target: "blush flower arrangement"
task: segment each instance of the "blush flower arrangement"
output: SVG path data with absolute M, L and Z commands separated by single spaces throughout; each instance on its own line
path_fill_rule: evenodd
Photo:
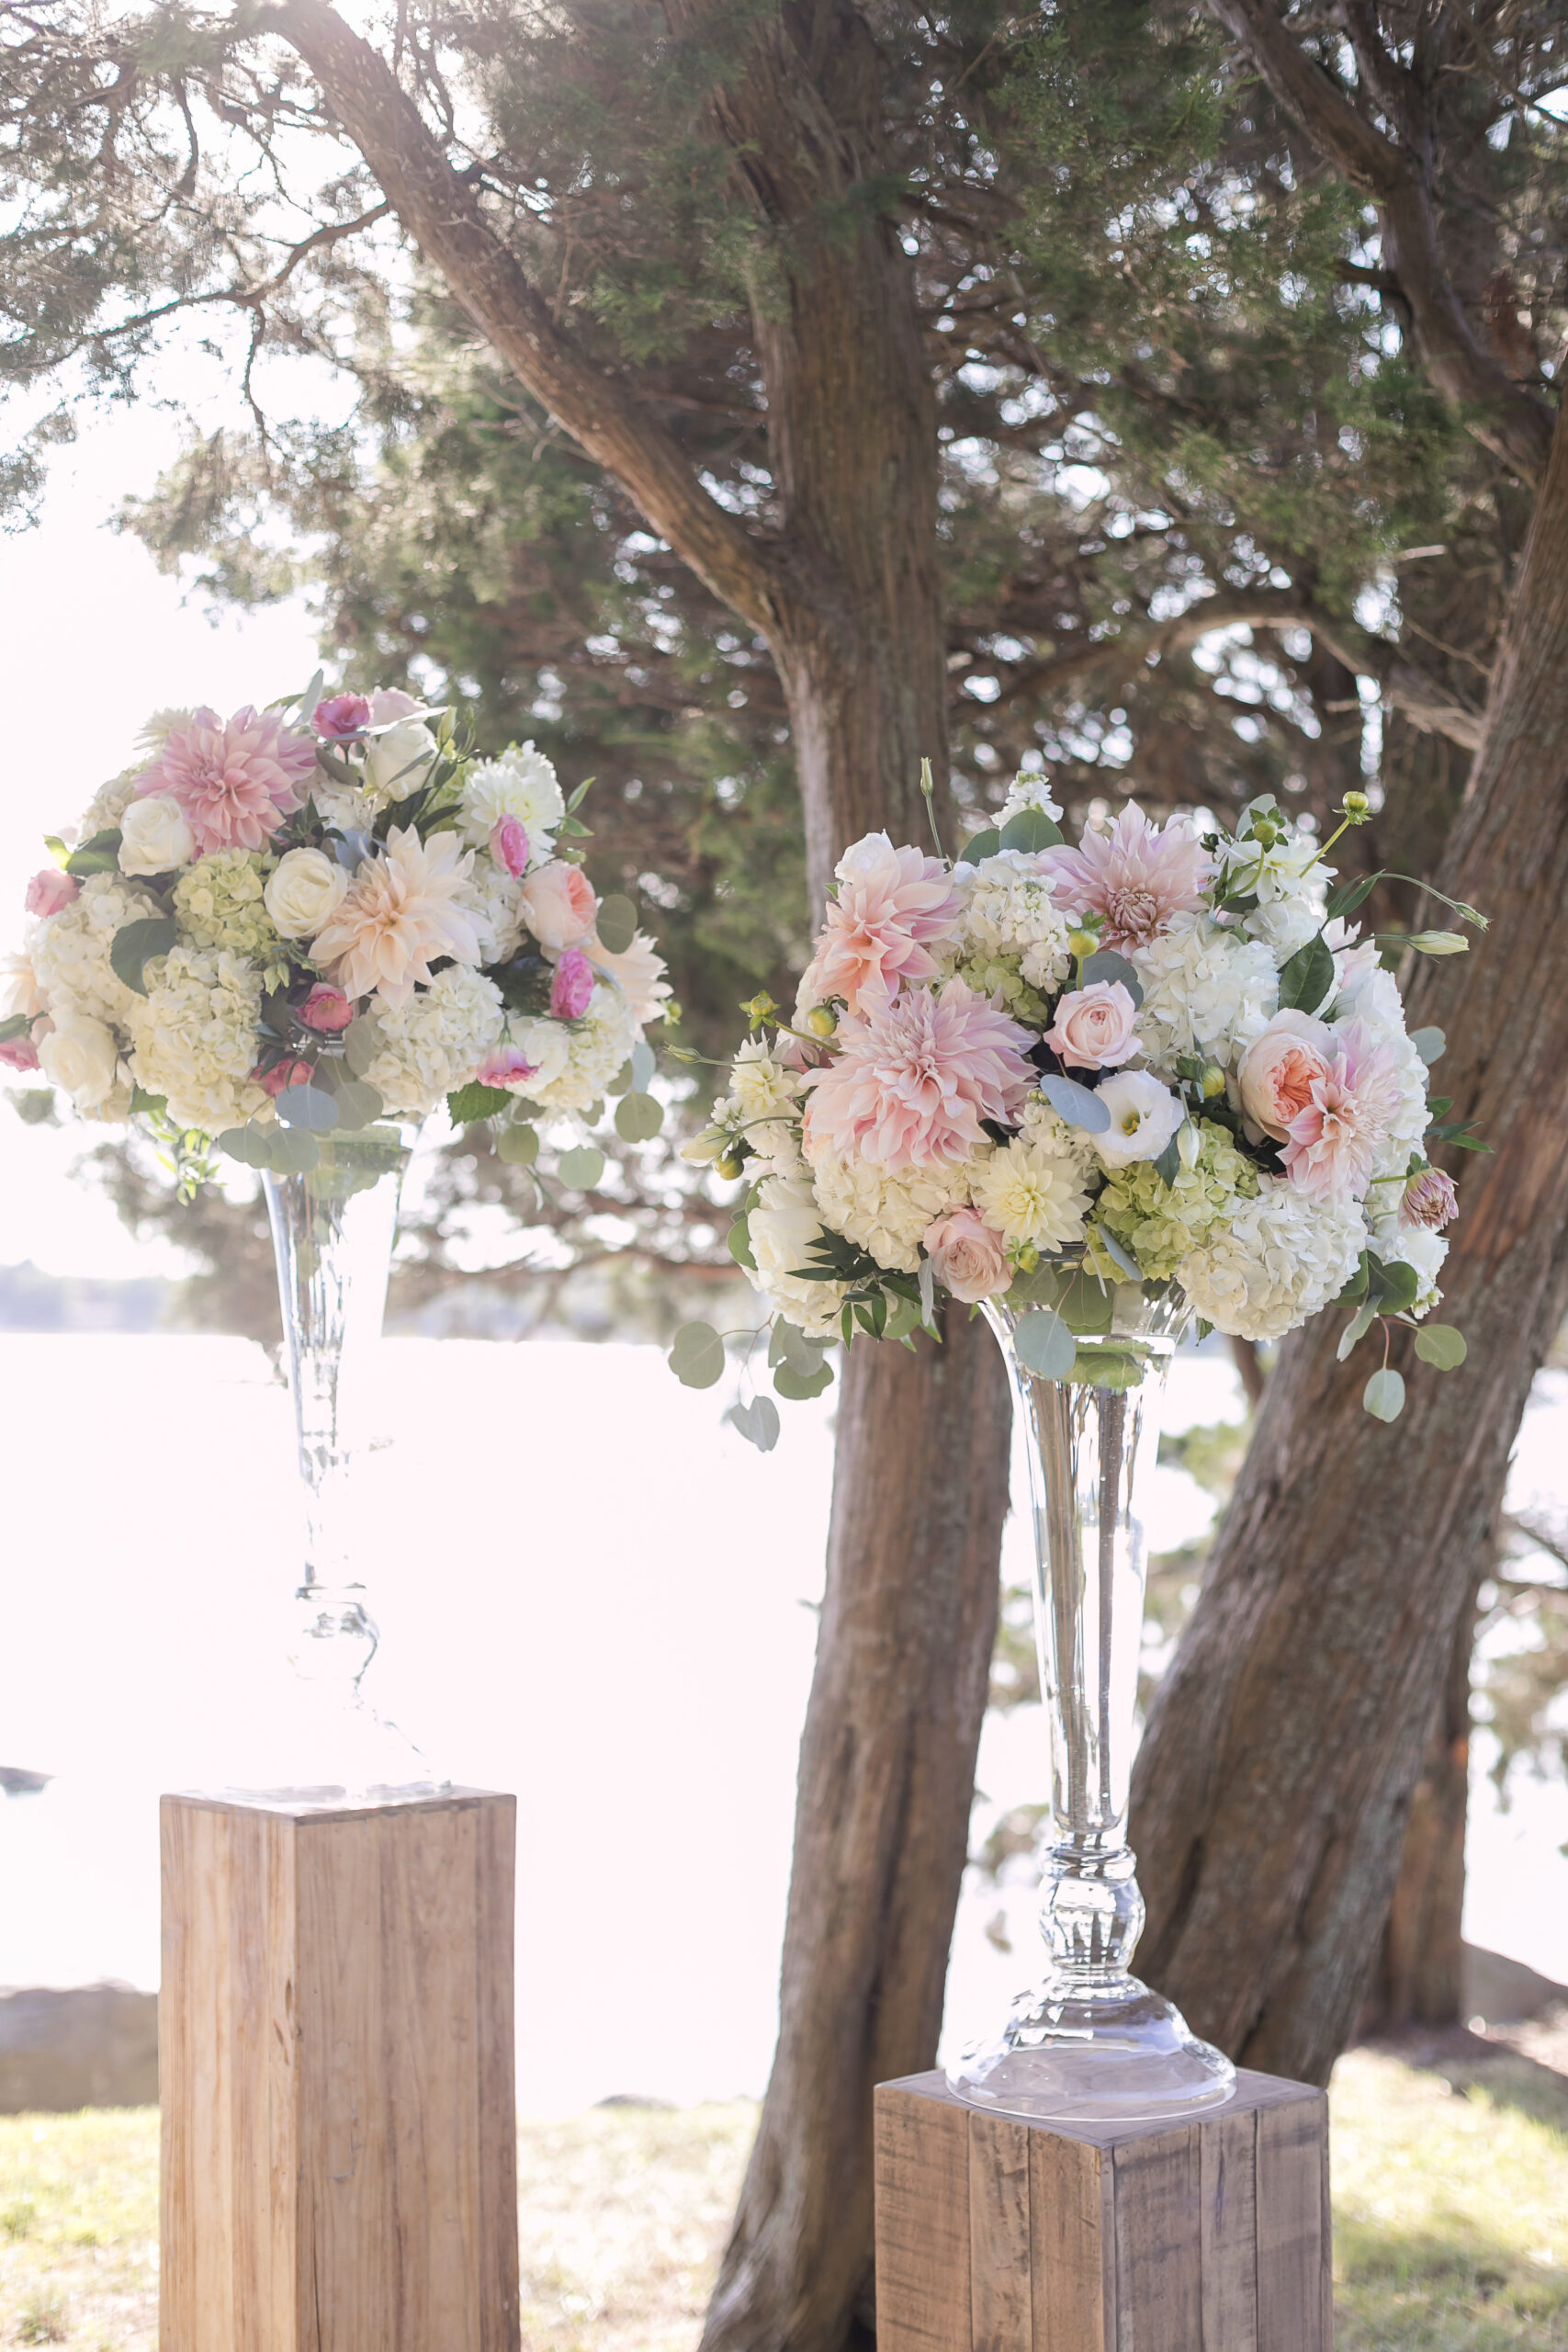
M 1485 1148 L 1427 1090 L 1442 1032 L 1408 1032 L 1394 970 L 1404 953 L 1463 953 L 1460 930 L 1362 938 L 1349 920 L 1382 876 L 1360 876 L 1336 888 L 1327 853 L 1371 812 L 1364 795 L 1347 795 L 1337 831 L 1323 842 L 1265 796 L 1248 806 L 1233 832 L 1182 816 L 1156 826 L 1131 801 L 1110 827 L 1066 846 L 1047 786 L 1029 777 L 954 864 L 873 833 L 847 850 L 791 1019 L 760 999 L 710 1125 L 686 1154 L 744 1185 L 729 1241 L 769 1307 L 774 1386 L 786 1397 L 818 1394 L 831 1376 L 824 1353 L 835 1340 L 935 1334 L 936 1293 L 970 1305 L 1006 1303 L 1021 1362 L 1040 1376 L 1124 1388 L 1143 1376 L 1128 1286 L 1210 1329 L 1254 1340 L 1275 1340 L 1337 1300 L 1350 1308 L 1343 1355 L 1379 1320 L 1386 1344 L 1363 1401 L 1384 1420 L 1403 1409 L 1404 1380 L 1388 1363 L 1389 1325 L 1415 1325 L 1418 1355 L 1442 1370 L 1463 1362 L 1462 1336 L 1431 1319 L 1457 1196 L 1427 1155 L 1433 1142 Z M 705 1324 L 678 1333 L 671 1367 L 694 1386 L 722 1375 L 723 1343 Z M 771 1399 L 731 1408 L 744 1435 L 771 1446 L 779 1426 Z M 1474 909 L 1454 907 L 1462 923 L 1485 928 Z
M 25 946 L 0 969 L 0 1065 L 40 1073 L 88 1119 L 150 1124 L 187 1193 L 212 1170 L 210 1150 L 286 1175 L 316 1166 L 319 1135 L 423 1117 L 445 1098 L 458 1123 L 491 1120 L 502 1158 L 525 1165 L 537 1159 L 540 1118 L 563 1114 L 582 1132 L 616 1094 L 616 1128 L 640 1141 L 661 1125 L 644 1027 L 667 1016 L 665 967 L 626 898 L 599 898 L 583 871 L 582 785 L 567 799 L 550 762 L 529 742 L 483 760 L 461 744 L 450 716 L 396 690 L 322 695 L 320 675 L 303 694 L 265 709 L 164 711 L 148 723 L 138 761 L 97 793 L 76 832 L 47 841 L 53 861 L 27 888 Z M 581 1136 L 558 1163 L 568 1184 L 596 1183 L 604 1158 Z

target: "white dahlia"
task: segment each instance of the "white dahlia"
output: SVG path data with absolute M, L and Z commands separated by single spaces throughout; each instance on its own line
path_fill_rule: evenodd
M 466 840 L 476 845 L 487 842 L 494 826 L 507 816 L 521 820 L 529 838 L 530 865 L 540 864 L 552 855 L 555 837 L 567 811 L 553 763 L 529 741 L 511 747 L 495 759 L 478 763 L 468 771 L 459 802 Z
M 430 983 L 432 964 L 445 956 L 473 966 L 482 961 L 483 944 L 471 887 L 473 860 L 451 832 L 438 832 L 423 842 L 413 827 L 390 830 L 383 854 L 367 857 L 358 867 L 346 895 L 315 935 L 310 951 L 316 964 L 353 998 L 376 992 L 388 1006 L 405 1004 L 417 985 Z
M 1277 1339 L 1298 1327 L 1337 1296 L 1353 1273 L 1368 1238 L 1364 1216 L 1357 1204 L 1313 1200 L 1287 1179 L 1263 1178 L 1255 1198 L 1238 1199 L 1232 1218 L 1179 1264 L 1178 1280 L 1199 1315 L 1224 1333 L 1255 1340 Z
M 985 1221 L 1010 1242 L 1049 1252 L 1082 1239 L 1090 1200 L 1077 1154 L 1057 1148 L 1044 1133 L 1024 1131 L 973 1171 L 971 1188 L 974 1204 Z
M 502 1001 L 495 984 L 469 966 L 456 964 L 438 973 L 426 988 L 413 991 L 395 1005 L 381 1000 L 372 1005 L 378 1038 L 378 1052 L 365 1071 L 366 1080 L 380 1093 L 389 1114 L 417 1117 L 431 1112 L 445 1094 L 470 1081 L 489 1051 L 500 1039 L 502 1028 Z

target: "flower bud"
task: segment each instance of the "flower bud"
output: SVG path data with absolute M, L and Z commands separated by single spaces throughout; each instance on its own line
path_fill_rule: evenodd
M 1446 931 L 1426 931 L 1409 935 L 1406 944 L 1418 952 L 1434 956 L 1443 956 L 1468 953 L 1469 944 L 1461 933 Z
M 1214 1100 L 1224 1092 L 1226 1083 L 1224 1071 L 1220 1066 L 1211 1063 L 1205 1066 L 1202 1071 L 1201 1083 L 1202 1098 L 1206 1101 Z
M 1099 943 L 1094 934 L 1080 929 L 1071 932 L 1066 944 L 1069 953 L 1076 958 L 1081 960 L 1098 952 Z
M 743 1001 L 739 1008 L 745 1015 L 750 1027 L 754 1029 L 759 1028 L 777 1012 L 778 1007 L 769 993 L 762 991 L 748 1001 Z
M 740 1176 L 743 1169 L 742 1159 L 728 1154 L 715 1163 L 716 1172 L 721 1179 L 731 1181 Z
M 1190 1120 L 1183 1124 L 1177 1136 L 1178 1155 L 1183 1168 L 1190 1170 L 1196 1167 L 1201 1148 L 1201 1138 L 1197 1125 Z
M 834 1035 L 837 1026 L 836 1017 L 829 1006 L 817 1006 L 806 1015 L 805 1026 L 815 1035 L 825 1039 Z
M 1015 1254 L 1015 1261 L 1020 1272 L 1029 1275 L 1038 1269 L 1040 1254 L 1036 1246 L 1026 1243 L 1019 1246 Z
M 1274 846 L 1279 838 L 1279 827 L 1269 818 L 1259 817 L 1253 821 L 1252 836 L 1265 850 Z
M 1353 823 L 1359 824 L 1371 815 L 1371 803 L 1367 795 L 1359 791 L 1349 791 L 1343 797 L 1342 808 L 1344 815 Z

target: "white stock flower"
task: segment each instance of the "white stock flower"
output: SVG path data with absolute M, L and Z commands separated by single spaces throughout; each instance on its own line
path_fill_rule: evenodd
M 1278 836 L 1269 848 L 1253 839 L 1222 840 L 1219 857 L 1224 888 L 1234 894 L 1256 896 L 1259 904 L 1243 919 L 1245 932 L 1267 944 L 1277 965 L 1281 965 L 1320 928 L 1331 869 L 1320 861 L 1317 838 L 1277 818 Z
M 264 886 L 264 904 L 276 932 L 286 940 L 311 939 L 347 894 L 349 877 L 344 867 L 320 848 L 301 847 L 288 851 Z
M 586 1012 L 577 1021 L 562 1027 L 568 1042 L 566 1064 L 560 1075 L 548 1082 L 532 1079 L 525 1084 L 530 1098 L 551 1109 L 581 1112 L 597 1101 L 630 1055 L 637 1037 L 626 1004 L 618 989 L 596 982 Z
M 1278 973 L 1268 944 L 1223 929 L 1201 912 L 1176 915 L 1159 936 L 1129 953 L 1145 994 L 1136 1021 L 1136 1035 L 1149 1065 L 1165 1076 L 1174 1075 L 1178 1057 L 1195 1055 L 1228 1066 L 1265 1025 L 1278 1001 Z
M 425 1115 L 448 1092 L 468 1082 L 502 1033 L 502 1002 L 495 984 L 471 967 L 454 963 L 395 1006 L 378 999 L 368 1008 L 375 1020 L 378 1050 L 365 1071 L 366 1080 L 381 1094 L 389 1114 L 413 1117 Z
M 919 1268 L 919 1241 L 929 1225 L 948 1209 L 967 1201 L 971 1163 L 934 1162 L 893 1177 L 876 1162 L 856 1157 L 842 1159 L 820 1144 L 809 1154 L 816 1198 L 824 1221 L 889 1270 L 914 1272 Z
M 69 1095 L 78 1111 L 90 1111 L 105 1104 L 116 1087 L 119 1050 L 114 1032 L 105 1023 L 80 1012 L 64 1011 L 57 1017 L 51 1029 L 38 1041 L 39 1061 L 44 1076 Z
M 485 963 L 507 963 L 517 954 L 523 939 L 524 922 L 520 882 L 482 852 L 476 854 L 469 884 L 470 897 L 483 936 Z
M 811 1182 L 805 1177 L 773 1176 L 763 1182 L 748 1218 L 750 1247 L 756 1268 L 755 1283 L 773 1308 L 811 1337 L 836 1337 L 846 1284 L 799 1278 L 813 1243 L 822 1236 L 823 1227 Z
M 1012 818 L 1027 810 L 1038 810 L 1055 821 L 1059 821 L 1063 814 L 1062 807 L 1055 800 L 1044 773 L 1019 774 L 1010 788 L 997 820 L 998 826 L 1004 825 Z
M 121 841 L 118 855 L 119 869 L 129 876 L 155 876 L 186 867 L 196 855 L 196 838 L 178 802 L 169 795 L 152 795 L 130 798 L 121 820 Z
M 39 921 L 28 943 L 38 984 L 48 1009 L 58 1019 L 62 1011 L 73 1008 L 122 1027 L 135 994 L 113 971 L 109 956 L 115 933 L 127 922 L 156 917 L 163 911 L 154 897 L 139 885 L 110 874 L 87 876 L 75 901 L 54 916 Z
M 1124 1168 L 1135 1160 L 1156 1159 L 1181 1127 L 1185 1114 L 1180 1100 L 1148 1071 L 1117 1070 L 1102 1080 L 1095 1091 L 1111 1116 L 1110 1129 L 1091 1138 L 1100 1162 L 1111 1170 Z
M 271 1117 L 271 1097 L 250 1079 L 259 1052 L 257 1030 L 264 985 L 258 969 L 228 949 L 206 950 L 181 945 L 145 967 L 149 994 L 132 998 L 125 1021 L 132 1041 L 131 1073 L 145 1092 L 166 1098 L 171 1117 L 182 1126 L 214 1134 L 252 1117 Z
M 1020 957 L 1022 978 L 1032 987 L 1043 991 L 1055 990 L 1066 978 L 1071 965 L 1066 944 L 1069 924 L 1053 900 L 1051 881 L 1036 870 L 1034 858 L 1022 853 L 1002 851 L 982 861 L 963 886 L 963 931 L 958 954 L 987 961 L 999 956 Z
M 1075 1154 L 1058 1149 L 1043 1134 L 1024 1132 L 1001 1148 L 972 1173 L 972 1200 L 987 1222 L 1010 1242 L 1049 1251 L 1082 1239 L 1089 1204 L 1080 1162 Z
M 725 1125 L 741 1130 L 742 1138 L 752 1151 L 764 1159 L 791 1154 L 790 1148 L 797 1137 L 804 1082 L 802 1075 L 773 1058 L 761 1038 L 749 1038 L 740 1047 L 732 1065 L 729 1096 L 726 1100 Z
M 1238 1198 L 1229 1221 L 1180 1261 L 1177 1278 L 1198 1314 L 1224 1334 L 1255 1340 L 1277 1339 L 1292 1330 L 1337 1296 L 1351 1275 L 1368 1238 L 1365 1219 L 1357 1204 L 1313 1200 L 1287 1179 L 1263 1178 L 1255 1199 Z
M 469 769 L 459 798 L 466 840 L 477 845 L 487 841 L 494 825 L 508 815 L 522 821 L 529 838 L 530 866 L 543 862 L 552 854 L 555 836 L 565 816 L 565 802 L 552 763 L 529 741 L 510 747 L 494 760 L 477 763 Z

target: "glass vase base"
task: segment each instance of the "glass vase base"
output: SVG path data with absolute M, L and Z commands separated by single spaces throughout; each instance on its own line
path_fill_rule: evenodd
M 1024 2120 L 1113 2124 L 1179 2117 L 1224 2105 L 1235 2093 L 1235 2067 L 1222 2052 L 1197 2039 L 1174 2006 L 1130 1976 L 1112 1987 L 1088 1989 L 1050 1979 L 1020 1997 L 1000 2034 L 971 2045 L 945 2075 L 953 2095 L 971 2106 Z
M 453 1785 L 395 1724 L 386 1721 L 362 1700 L 329 1706 L 308 1685 L 280 1691 L 276 1708 L 248 1736 L 231 1741 L 203 1777 L 203 1795 L 287 1806 L 289 1811 L 360 1809 L 443 1795 Z

